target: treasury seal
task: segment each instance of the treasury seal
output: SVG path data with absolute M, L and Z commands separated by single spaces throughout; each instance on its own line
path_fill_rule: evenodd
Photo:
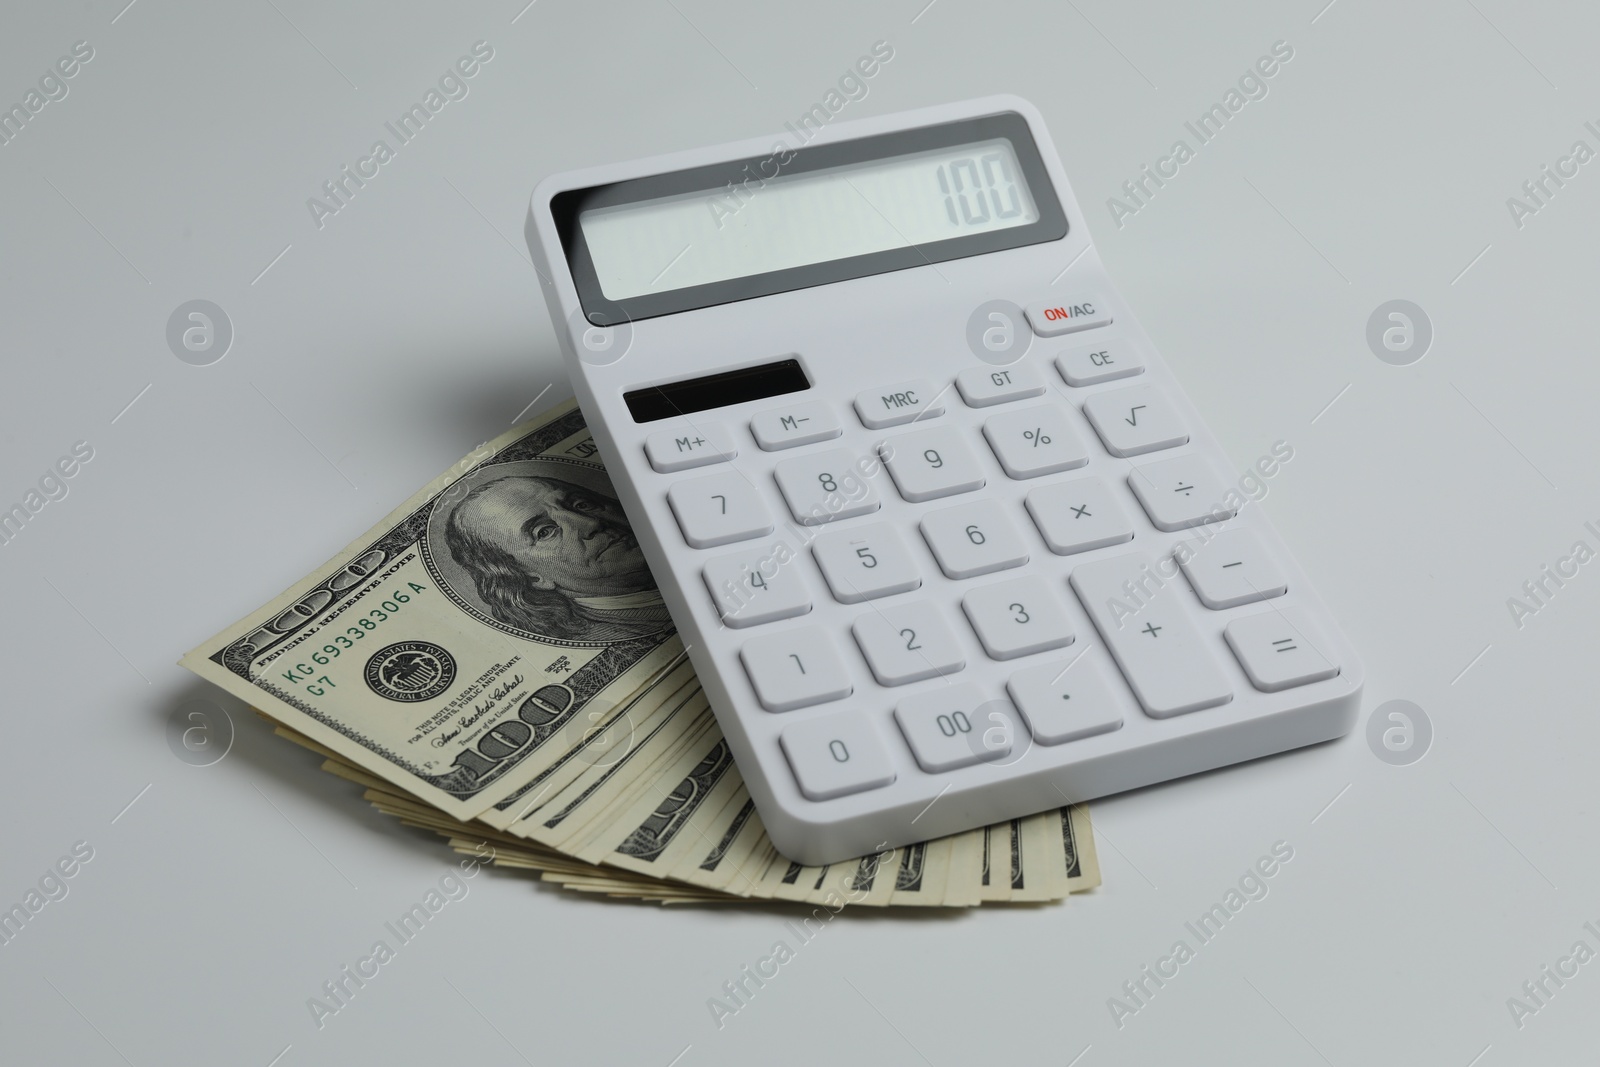
M 456 662 L 442 647 L 426 641 L 407 641 L 389 645 L 374 653 L 365 666 L 364 677 L 369 687 L 381 697 L 400 702 L 415 702 L 429 699 L 442 693 L 454 680 L 456 673 Z

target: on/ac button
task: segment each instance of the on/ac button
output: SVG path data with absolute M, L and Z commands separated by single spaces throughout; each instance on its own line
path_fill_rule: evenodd
M 1109 306 L 1099 294 L 1090 292 L 1074 294 L 1061 300 L 1041 301 L 1029 304 L 1024 311 L 1035 334 L 1044 337 L 1056 336 L 1109 325 L 1113 321 Z

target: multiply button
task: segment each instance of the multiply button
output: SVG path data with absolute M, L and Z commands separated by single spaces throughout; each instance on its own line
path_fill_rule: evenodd
M 1024 309 L 1029 322 L 1036 334 L 1043 337 L 1056 336 L 1108 325 L 1113 321 L 1109 307 L 1099 295 L 1094 293 L 1080 293 L 1064 300 L 1034 302 Z
M 942 414 L 944 410 L 941 393 L 926 379 L 916 379 L 860 392 L 854 402 L 858 415 L 865 426 L 872 429 L 884 428 Z

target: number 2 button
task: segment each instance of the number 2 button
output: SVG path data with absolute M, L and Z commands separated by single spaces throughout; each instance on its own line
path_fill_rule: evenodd
M 965 668 L 965 658 L 953 633 L 941 619 L 937 610 L 925 602 L 914 602 L 885 608 L 857 619 L 851 629 L 874 675 L 882 686 L 898 686 L 940 675 L 947 675 Z

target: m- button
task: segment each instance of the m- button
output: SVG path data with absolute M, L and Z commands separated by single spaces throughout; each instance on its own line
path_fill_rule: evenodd
M 944 411 L 942 391 L 936 390 L 932 383 L 922 378 L 862 391 L 855 398 L 855 407 L 862 422 L 868 429 L 878 429 L 902 424 L 925 418 L 941 415 Z

